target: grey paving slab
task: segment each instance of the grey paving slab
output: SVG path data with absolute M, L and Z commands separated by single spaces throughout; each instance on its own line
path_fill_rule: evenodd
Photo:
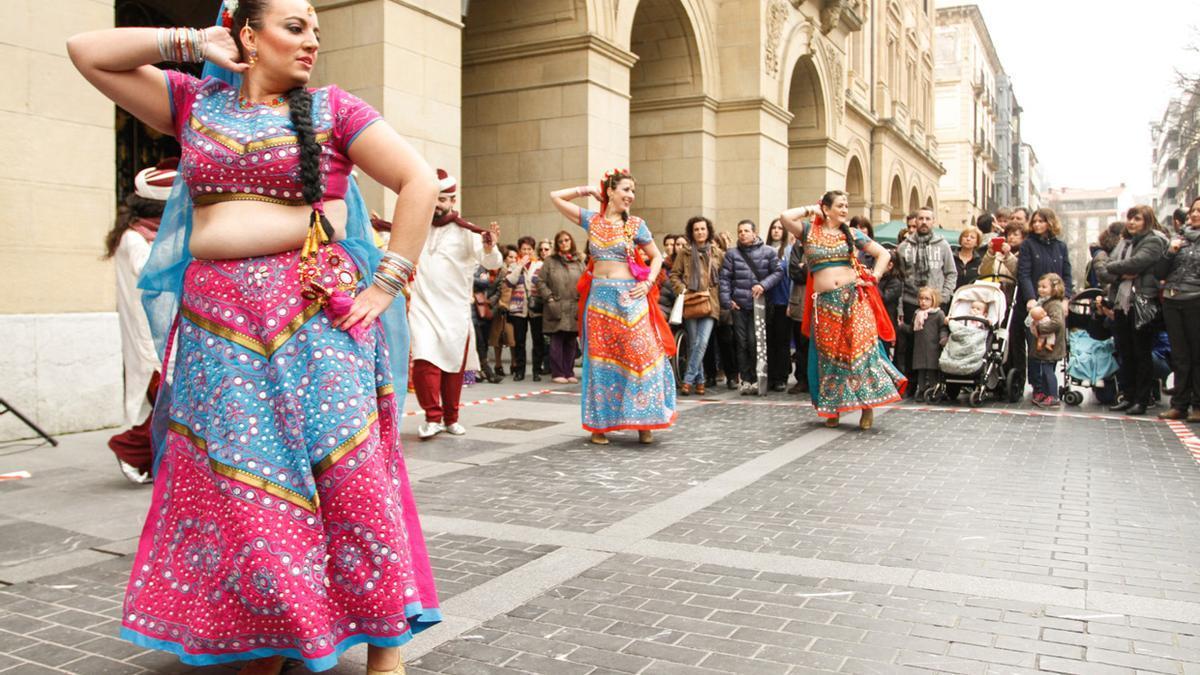
M 555 529 L 596 532 L 666 498 L 682 492 L 758 456 L 813 428 L 814 419 L 787 408 L 764 408 L 749 415 L 740 408 L 707 406 L 683 412 L 679 429 L 658 434 L 654 445 L 642 446 L 630 434 L 614 435 L 612 446 L 594 446 L 583 437 L 488 465 L 422 480 L 413 488 L 423 513 Z
M 902 409 L 891 412 L 874 433 L 845 435 L 712 506 L 690 516 L 656 536 L 661 541 L 925 570 L 1189 602 L 1200 599 L 1200 509 L 1200 470 L 1166 425 L 1108 420 L 1089 421 L 1007 415 L 964 415 L 908 412 Z
M 426 532 L 426 543 L 437 582 L 439 599 L 444 601 L 522 566 L 559 548 L 554 546 L 514 542 L 481 537 L 433 532 Z
M 1200 664 L 1200 650 L 1185 648 L 1200 630 L 1196 625 L 1166 622 L 1150 627 L 1135 626 L 1137 619 L 1122 615 L 1103 615 L 1095 621 L 1062 618 L 1080 611 L 1017 601 L 981 599 L 965 594 L 881 584 L 850 582 L 619 554 L 554 587 L 520 607 L 492 619 L 410 662 L 413 674 L 475 672 L 592 673 L 598 670 L 637 673 L 681 672 L 792 673 L 808 669 L 835 672 L 1033 672 L 1043 663 L 1056 667 L 1078 663 L 1079 672 L 1101 672 L 1110 666 L 1176 673 Z

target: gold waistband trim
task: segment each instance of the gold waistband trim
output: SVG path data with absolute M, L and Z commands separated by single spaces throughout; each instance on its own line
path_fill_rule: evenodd
M 179 312 L 187 320 L 206 331 L 242 346 L 261 355 L 269 358 L 281 347 L 308 321 L 322 310 L 321 303 L 311 302 L 305 309 L 291 319 L 276 335 L 266 342 L 261 341 L 204 317 L 187 307 L 182 307 Z
M 294 490 L 284 487 L 265 478 L 240 469 L 223 464 L 209 456 L 209 466 L 215 473 L 244 484 L 261 490 L 269 494 L 312 512 L 316 511 L 319 505 L 319 498 L 315 494 L 311 499 Z M 207 453 L 207 442 L 178 420 L 169 420 L 168 429 L 185 438 L 198 449 Z
M 372 427 L 377 423 L 378 413 L 373 411 L 369 414 L 365 425 L 312 467 L 314 476 L 319 476 L 334 465 L 348 453 L 356 448 L 369 437 Z
M 203 193 L 192 198 L 195 205 L 202 206 L 233 201 L 250 201 L 263 202 L 287 206 L 303 206 L 308 204 L 302 199 L 295 200 L 254 193 L 236 192 L 223 192 L 221 193 Z
M 245 154 L 287 145 L 296 145 L 298 141 L 296 135 L 287 135 L 246 143 L 242 143 L 205 125 L 196 117 L 193 115 L 189 117 L 189 126 L 202 135 L 240 154 Z M 318 144 L 326 143 L 331 137 L 331 132 L 327 130 L 315 134 L 315 139 Z

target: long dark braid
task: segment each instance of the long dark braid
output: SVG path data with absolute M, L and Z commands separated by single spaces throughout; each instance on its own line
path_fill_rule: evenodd
M 300 149 L 299 164 L 303 198 L 308 204 L 315 204 L 321 201 L 325 190 L 320 164 L 322 150 L 313 128 L 312 115 L 312 94 L 303 85 L 292 89 L 287 94 L 290 118 L 296 133 L 297 141 Z

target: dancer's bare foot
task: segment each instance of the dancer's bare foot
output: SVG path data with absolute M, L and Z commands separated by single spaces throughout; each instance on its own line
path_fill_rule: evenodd
M 825 418 L 825 426 L 828 428 L 835 428 L 839 425 L 839 421 L 840 421 L 838 416 L 834 416 Z

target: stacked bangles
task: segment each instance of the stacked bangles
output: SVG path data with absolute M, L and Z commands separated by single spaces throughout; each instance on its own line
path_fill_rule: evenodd
M 416 272 L 416 265 L 397 253 L 386 250 L 374 274 L 374 284 L 393 297 L 403 293 L 407 296 L 408 285 L 415 276 Z
M 163 61 L 180 63 L 191 62 L 201 62 L 205 60 L 208 43 L 206 33 L 202 30 L 194 28 L 158 28 L 157 39 L 159 52 Z

